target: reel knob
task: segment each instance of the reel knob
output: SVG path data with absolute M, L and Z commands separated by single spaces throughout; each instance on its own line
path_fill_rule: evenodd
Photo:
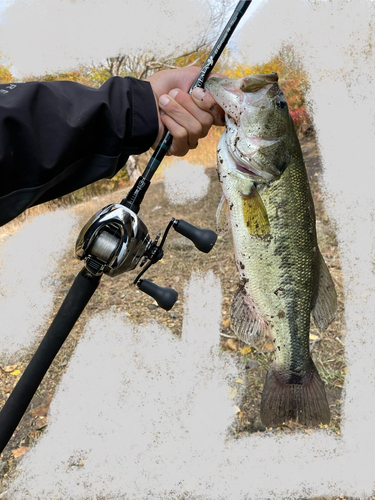
M 207 253 L 211 250 L 215 243 L 217 238 L 217 234 L 213 231 L 208 229 L 200 229 L 185 221 L 181 219 L 179 220 L 175 220 L 173 227 L 174 227 L 175 231 L 186 237 L 192 241 L 198 250 L 202 252 Z
M 161 287 L 150 281 L 146 279 L 139 279 L 136 283 L 140 290 L 153 297 L 160 307 L 167 311 L 171 309 L 177 300 L 178 294 L 174 289 L 166 287 Z

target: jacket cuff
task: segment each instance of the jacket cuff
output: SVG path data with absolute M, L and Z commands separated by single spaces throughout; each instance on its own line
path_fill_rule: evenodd
M 159 127 L 158 113 L 154 94 L 150 83 L 147 81 L 138 80 L 134 78 L 130 78 L 131 82 L 131 88 L 132 113 L 131 122 L 132 121 L 130 142 L 131 148 L 140 148 L 144 152 L 150 148 L 157 138 Z

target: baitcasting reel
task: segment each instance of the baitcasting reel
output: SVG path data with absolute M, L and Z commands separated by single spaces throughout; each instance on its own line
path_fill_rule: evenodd
M 75 252 L 78 259 L 84 260 L 86 269 L 95 276 L 100 276 L 104 273 L 112 277 L 134 269 L 143 258 L 140 267 L 148 263 L 134 281 L 140 290 L 153 297 L 162 309 L 170 310 L 176 302 L 178 295 L 176 291 L 171 288 L 163 288 L 148 280 L 140 278 L 150 266 L 160 260 L 163 256 L 162 249 L 171 226 L 180 234 L 191 240 L 199 251 L 207 253 L 211 250 L 218 236 L 211 230 L 198 228 L 183 220 L 171 219 L 163 235 L 160 245 L 156 245 L 162 233 L 157 235 L 154 241 L 150 238 L 147 228 L 141 219 L 133 211 L 121 204 L 110 204 L 99 211 L 88 221 L 81 231 L 77 239 Z

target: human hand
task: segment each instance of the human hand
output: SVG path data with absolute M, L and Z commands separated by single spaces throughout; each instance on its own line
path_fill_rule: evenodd
M 224 112 L 209 93 L 200 88 L 195 88 L 190 96 L 188 92 L 199 73 L 200 67 L 187 67 L 168 70 L 163 70 L 146 79 L 150 83 L 154 93 L 157 105 L 159 118 L 159 132 L 156 140 L 152 147 L 155 149 L 165 133 L 165 126 L 174 138 L 167 154 L 177 156 L 184 156 L 191 149 L 195 149 L 198 144 L 198 140 L 206 136 L 212 125 L 223 126 L 225 122 L 224 117 Z M 213 74 L 209 76 L 220 76 Z

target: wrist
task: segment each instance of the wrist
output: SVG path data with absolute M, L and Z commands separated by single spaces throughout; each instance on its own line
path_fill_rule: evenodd
M 127 119 L 131 119 L 131 123 L 129 140 L 132 146 L 141 146 L 146 151 L 151 145 L 155 143 L 160 132 L 160 121 L 159 111 L 155 95 L 149 82 L 134 79 L 132 79 L 131 94 L 131 98 L 133 111 Z

